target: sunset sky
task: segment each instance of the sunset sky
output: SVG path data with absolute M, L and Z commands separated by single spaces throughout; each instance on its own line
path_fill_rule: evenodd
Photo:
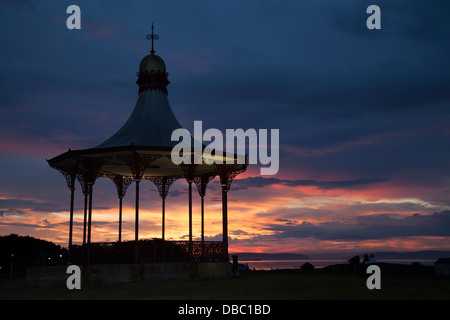
M 277 175 L 261 176 L 259 165 L 252 165 L 233 182 L 228 196 L 230 252 L 291 252 L 308 254 L 341 253 L 345 255 L 383 251 L 450 250 L 450 2 L 446 0 L 420 1 L 325 0 L 303 1 L 276 0 L 222 1 L 100 1 L 0 0 L 0 169 L 0 236 L 14 233 L 33 236 L 67 246 L 70 194 L 62 175 L 45 161 L 66 151 L 94 147 L 113 135 L 125 122 L 133 110 L 138 94 L 136 75 L 141 59 L 150 52 L 151 43 L 145 39 L 153 22 L 160 38 L 155 43 L 156 53 L 164 59 L 169 73 L 168 99 L 179 122 L 192 133 L 194 120 L 202 120 L 204 129 L 280 129 L 280 166 Z M 113 182 L 99 178 L 94 187 L 92 241 L 116 241 L 118 229 L 118 200 Z M 186 181 L 178 180 L 171 188 L 166 203 L 166 239 L 188 239 L 188 197 Z M 140 238 L 161 237 L 161 198 L 151 181 L 142 181 L 141 186 Z M 221 189 L 217 178 L 209 184 L 205 199 L 205 230 L 207 239 L 222 240 Z M 124 200 L 123 240 L 134 240 L 134 185 L 130 185 Z M 83 196 L 77 184 L 75 210 L 74 243 L 82 241 Z M 66 9 L 71 3 L 81 7 L 81 30 L 68 30 Z M 366 9 L 371 3 L 381 7 L 381 30 L 368 30 Z M 194 238 L 200 238 L 200 197 L 194 192 Z

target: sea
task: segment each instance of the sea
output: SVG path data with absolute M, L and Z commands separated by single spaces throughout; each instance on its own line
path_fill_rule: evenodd
M 307 259 L 303 260 L 247 260 L 239 261 L 239 264 L 247 265 L 250 270 L 266 270 L 289 269 L 300 269 L 303 264 L 307 262 L 311 264 L 316 268 L 323 268 L 327 266 L 338 264 L 348 264 L 347 259 L 337 260 L 322 260 Z M 378 262 L 392 263 L 399 264 L 403 264 L 410 265 L 417 262 L 425 266 L 433 266 L 433 263 L 437 260 L 416 260 L 406 260 L 384 259 L 378 259 Z

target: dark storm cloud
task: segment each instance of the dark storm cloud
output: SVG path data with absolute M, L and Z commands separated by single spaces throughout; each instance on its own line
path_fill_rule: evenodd
M 45 202 L 33 200 L 19 199 L 14 199 L 0 199 L 0 217 L 4 217 L 10 215 L 23 215 L 27 214 L 31 212 L 35 213 L 37 212 L 41 213 L 64 212 L 68 212 L 68 207 L 67 203 L 60 203 L 59 201 L 49 202 Z M 106 210 L 111 209 L 111 207 L 103 206 L 95 206 L 95 209 L 102 210 Z M 77 206 L 76 210 L 83 210 L 83 208 L 78 208 Z
M 13 214 L 24 214 L 31 209 L 31 210 L 39 212 L 53 212 L 57 210 L 63 210 L 63 208 L 57 203 L 41 202 L 33 200 L 17 199 L 0 199 L 0 209 L 2 212 L 2 216 Z
M 134 76 L 140 57 L 148 52 L 148 44 L 143 38 L 149 28 L 142 25 L 146 5 L 150 8 L 159 22 L 156 29 L 162 38 L 156 43 L 158 52 L 165 58 L 172 83 L 169 89 L 172 106 L 183 124 L 191 127 L 193 119 L 200 119 L 219 129 L 233 127 L 280 128 L 284 144 L 315 149 L 332 149 L 341 145 L 357 145 L 360 140 L 377 140 L 378 134 L 401 133 L 409 127 L 421 128 L 428 113 L 435 113 L 437 127 L 444 125 L 437 114 L 449 115 L 441 106 L 449 102 L 449 43 L 448 1 L 435 1 L 428 3 L 417 1 L 368 1 L 344 2 L 340 1 L 292 2 L 250 1 L 244 4 L 239 2 L 174 6 L 172 2 L 148 5 L 141 2 L 109 5 L 104 2 L 79 4 L 83 9 L 83 29 L 78 33 L 65 31 L 66 14 L 44 2 L 39 4 L 42 13 L 48 17 L 41 21 L 46 27 L 35 31 L 33 27 L 38 21 L 23 18 L 23 23 L 30 26 L 20 28 L 15 40 L 25 38 L 26 30 L 30 33 L 21 46 L 33 46 L 33 51 L 11 46 L 5 52 L 16 61 L 4 70 L 5 88 L 0 96 L 1 108 L 22 109 L 21 115 L 6 113 L 2 119 L 14 127 L 23 127 L 17 132 L 25 138 L 35 136 L 48 137 L 48 143 L 60 144 L 48 134 L 65 131 L 80 136 L 80 143 L 71 143 L 78 147 L 89 147 L 100 142 L 122 125 L 134 106 L 135 92 Z M 382 30 L 370 31 L 365 27 L 366 9 L 369 4 L 378 4 L 382 10 Z M 23 123 L 31 124 L 37 118 L 49 132 L 24 128 Z M 125 6 L 132 11 L 138 7 L 142 10 L 125 13 Z M 22 87 L 25 79 L 34 86 Z M 40 37 L 46 45 L 39 43 Z
M 9 223 L 0 221 L 0 226 L 2 226 L 6 228 L 9 227 L 9 228 L 14 227 L 22 227 L 33 228 L 46 229 L 50 229 L 61 226 L 65 227 L 69 224 L 67 222 L 59 223 L 49 223 L 44 221 L 41 223 L 31 223 L 13 222 Z
M 276 232 L 275 238 L 306 238 L 311 237 L 322 240 L 355 240 L 378 239 L 386 239 L 396 237 L 433 236 L 437 237 L 441 236 L 445 237 L 450 235 L 450 211 L 442 211 L 427 215 L 425 214 L 416 214 L 404 217 L 404 216 L 384 214 L 376 214 L 365 216 L 356 216 L 354 222 L 349 220 L 349 223 L 339 222 L 327 222 L 315 224 L 307 222 L 295 225 L 294 226 L 290 220 L 283 224 L 275 224 L 267 229 Z
M 366 3 L 319 2 L 315 3 L 278 3 L 257 1 L 244 4 L 237 3 L 191 6 L 177 6 L 162 4 L 151 8 L 162 21 L 170 6 L 173 18 L 180 18 L 180 23 L 185 23 L 187 18 L 181 18 L 181 12 L 191 17 L 201 13 L 202 19 L 195 23 L 186 24 L 182 37 L 176 23 L 158 28 L 161 37 L 157 45 L 158 53 L 163 54 L 173 83 L 169 90 L 173 107 L 183 124 L 190 126 L 193 120 L 200 118 L 215 127 L 275 127 L 292 130 L 292 139 L 285 135 L 286 143 L 295 144 L 334 145 L 382 131 L 393 130 L 397 122 L 375 123 L 367 115 L 371 113 L 376 120 L 379 112 L 392 112 L 406 108 L 434 108 L 435 103 L 448 101 L 447 55 L 443 53 L 433 57 L 427 46 L 422 49 L 412 39 L 406 40 L 402 38 L 403 24 L 409 24 L 412 20 L 389 18 L 393 16 L 410 17 L 403 11 L 410 12 L 416 19 L 421 11 L 416 2 L 403 2 L 399 6 L 381 2 L 385 24 L 376 37 L 365 28 Z M 58 45 L 49 45 L 47 49 L 39 48 L 40 58 L 58 54 L 61 58 L 44 61 L 48 68 L 43 72 L 28 54 L 22 52 L 15 58 L 24 60 L 25 65 L 8 76 L 10 89 L 4 91 L 1 98 L 12 103 L 17 100 L 19 86 L 25 75 L 34 85 L 26 90 L 38 96 L 38 101 L 45 101 L 53 114 L 68 112 L 75 117 L 62 118 L 50 126 L 66 127 L 78 135 L 110 134 L 125 121 L 134 104 L 134 76 L 139 58 L 135 46 L 132 51 L 137 61 L 131 61 L 129 48 L 130 36 L 137 26 L 125 23 L 128 16 L 116 13 L 121 6 L 117 4 L 109 8 L 102 3 L 96 5 L 80 2 L 83 9 L 84 35 L 97 35 L 97 42 L 82 37 L 83 33 L 70 33 L 54 24 L 49 30 L 64 41 Z M 439 49 L 441 37 L 431 37 L 439 30 L 448 30 L 446 19 L 439 19 L 446 4 L 440 2 L 435 6 L 430 4 L 424 14 L 428 18 L 434 10 L 441 12 L 432 27 L 421 27 L 421 35 L 429 34 L 429 43 Z M 89 114 L 97 113 L 109 120 L 120 115 L 123 120 L 115 119 L 114 129 L 106 120 L 98 126 L 81 110 L 89 110 Z M 364 34 L 363 38 L 355 38 L 342 25 L 349 24 Z M 298 123 L 308 124 L 302 136 L 298 129 Z M 144 39 L 140 46 L 144 53 L 147 44 Z M 85 122 L 82 129 L 73 119 Z M 143 3 L 130 2 L 131 8 Z M 196 65 L 203 65 L 200 71 L 196 73 Z M 130 38 L 139 42 L 137 33 Z M 20 98 L 36 101 L 27 95 Z M 341 118 L 345 125 L 336 125 Z M 64 24 L 64 12 L 59 15 Z M 114 35 L 120 39 L 109 40 Z M 62 110 L 55 106 L 66 106 Z M 404 115 L 394 114 L 394 118 Z
M 402 117 L 404 113 L 394 113 L 405 111 L 426 113 L 435 108 L 436 112 L 442 112 L 439 107 L 449 103 L 450 99 L 449 85 L 450 61 L 446 58 L 450 53 L 450 44 L 447 40 L 450 36 L 450 21 L 448 17 L 450 6 L 449 1 L 435 1 L 431 2 L 421 1 L 360 1 L 356 3 L 341 2 L 323 8 L 328 19 L 337 30 L 342 31 L 341 39 L 343 46 L 338 49 L 339 53 L 347 52 L 349 57 L 359 57 L 352 60 L 343 58 L 335 61 L 346 65 L 352 72 L 333 79 L 343 81 L 342 91 L 332 95 L 335 103 L 356 113 L 368 113 L 381 112 L 386 118 Z M 369 4 L 376 4 L 380 6 L 382 14 L 382 29 L 375 33 L 361 26 L 365 25 L 366 15 L 361 14 Z
M 364 178 L 352 180 L 338 181 L 326 181 L 304 180 L 299 179 L 297 180 L 290 180 L 274 178 L 260 177 L 247 177 L 249 178 L 241 179 L 237 180 L 235 184 L 233 185 L 233 189 L 239 189 L 256 188 L 263 187 L 271 185 L 281 185 L 290 187 L 303 186 L 313 186 L 322 189 L 351 188 L 362 185 L 375 183 L 385 181 L 385 179 Z
M 412 1 L 350 2 L 327 1 L 291 6 L 292 12 L 314 12 L 315 22 L 308 19 L 292 20 L 291 28 L 279 29 L 276 39 L 268 37 L 267 41 L 274 40 L 278 46 L 266 47 L 258 52 L 252 51 L 255 44 L 249 40 L 247 46 L 232 38 L 229 42 L 240 44 L 234 51 L 225 49 L 221 54 L 212 46 L 212 54 L 204 55 L 214 66 L 210 73 L 198 74 L 176 85 L 185 88 L 177 92 L 176 105 L 185 106 L 191 115 L 186 115 L 181 111 L 187 125 L 200 118 L 211 127 L 229 128 L 231 116 L 235 127 L 280 128 L 281 143 L 289 148 L 282 149 L 280 169 L 288 171 L 300 166 L 310 173 L 346 172 L 365 176 L 384 177 L 415 172 L 407 178 L 417 177 L 417 183 L 439 179 L 450 171 L 444 164 L 449 157 L 448 136 L 444 134 L 448 127 L 450 88 L 449 36 L 449 3 L 445 1 L 429 2 Z M 378 4 L 382 11 L 382 31 L 370 31 L 364 26 L 367 18 L 365 11 L 369 4 Z M 252 59 L 241 60 L 241 52 L 252 52 Z M 302 152 L 293 153 L 289 147 L 299 148 Z M 220 58 L 220 64 L 214 65 L 214 56 Z M 289 20 L 294 14 L 283 12 Z M 246 33 L 254 32 L 251 25 Z M 433 165 L 425 165 L 433 158 Z M 268 30 L 264 27 L 260 27 L 263 33 Z M 309 35 L 305 30 L 314 30 Z
M 34 223 L 12 222 L 6 222 L 0 221 L 0 225 L 6 228 L 17 227 L 22 227 L 42 229 L 52 229 L 61 227 L 66 228 L 68 227 L 69 223 L 68 221 L 64 222 L 54 223 L 49 222 L 46 218 L 40 222 Z M 95 220 L 91 222 L 92 226 L 106 226 L 111 225 L 115 226 L 117 223 L 105 221 L 95 221 Z M 73 225 L 76 227 L 84 227 L 84 222 L 73 221 Z
M 364 24 L 368 16 L 365 11 L 371 1 L 345 2 L 327 2 L 303 5 L 294 4 L 282 12 L 287 20 L 300 13 L 315 10 L 315 19 L 293 19 L 291 28 L 270 30 L 263 24 L 249 27 L 247 32 L 257 35 L 266 34 L 268 44 L 275 42 L 278 46 L 263 47 L 259 52 L 255 50 L 255 42 L 247 41 L 246 45 L 240 43 L 235 34 L 229 41 L 241 45 L 234 51 L 225 48 L 220 56 L 217 48 L 216 57 L 208 57 L 213 61 L 221 61 L 216 70 L 218 76 L 208 85 L 211 73 L 193 79 L 192 87 L 214 89 L 201 91 L 202 98 L 216 102 L 219 87 L 226 90 L 225 99 L 231 102 L 260 102 L 297 104 L 334 104 L 361 109 L 389 110 L 419 105 L 429 98 L 441 101 L 449 98 L 446 88 L 449 63 L 447 57 L 450 46 L 446 40 L 450 36 L 448 14 L 450 6 L 445 0 L 429 3 L 421 1 L 396 1 L 394 5 L 387 1 L 381 3 L 383 28 L 375 32 L 367 29 Z M 356 38 L 343 27 L 347 25 L 360 32 L 361 37 Z M 304 29 L 315 30 L 310 34 L 318 36 L 313 41 Z M 263 17 L 270 17 L 270 12 L 263 12 Z M 427 43 L 416 43 L 420 39 L 425 39 Z M 250 52 L 239 56 L 239 52 Z M 270 9 L 262 4 L 265 11 Z M 248 55 L 254 58 L 248 61 Z

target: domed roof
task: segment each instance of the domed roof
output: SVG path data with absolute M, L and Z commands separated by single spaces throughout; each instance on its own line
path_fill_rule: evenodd
M 160 71 L 161 72 L 166 72 L 166 66 L 162 58 L 157 55 L 156 56 L 153 52 L 143 58 L 139 66 L 139 72 L 142 73 L 146 71 L 144 70 L 148 70 L 148 72 L 151 72 L 151 70 L 154 70 L 154 72 Z

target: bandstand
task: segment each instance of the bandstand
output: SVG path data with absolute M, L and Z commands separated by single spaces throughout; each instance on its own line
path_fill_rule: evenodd
M 113 136 L 94 148 L 68 151 L 48 160 L 49 165 L 63 174 L 70 192 L 69 241 L 70 263 L 84 265 L 117 264 L 228 262 L 228 222 L 227 193 L 234 178 L 246 169 L 246 164 L 239 164 L 237 155 L 225 154 L 222 163 L 207 164 L 206 162 L 175 165 L 171 158 L 172 148 L 179 142 L 171 140 L 172 131 L 181 127 L 169 104 L 167 87 L 169 83 L 166 66 L 162 58 L 155 54 L 153 41 L 159 37 L 154 33 L 152 24 L 152 33 L 146 37 L 153 43 L 150 53 L 141 60 L 137 74 L 138 97 L 134 110 L 126 122 Z M 93 189 L 98 178 L 108 178 L 116 185 L 118 200 L 118 210 L 117 241 L 98 243 L 91 242 L 92 229 Z M 189 241 L 169 241 L 165 239 L 165 201 L 171 186 L 177 179 L 184 179 L 187 183 L 187 208 L 189 237 Z M 139 236 L 140 194 L 139 185 L 142 180 L 149 180 L 157 187 L 161 200 L 161 238 L 143 239 Z M 215 177 L 219 177 L 222 191 L 222 241 L 204 241 L 204 199 L 207 186 Z M 135 190 L 135 231 L 134 240 L 122 241 L 122 202 L 127 190 L 134 183 Z M 72 243 L 74 216 L 74 197 L 77 180 L 84 197 L 83 242 L 76 245 Z M 193 241 L 192 232 L 192 183 L 196 187 L 201 199 L 201 241 Z M 189 156 L 194 157 L 193 151 Z

